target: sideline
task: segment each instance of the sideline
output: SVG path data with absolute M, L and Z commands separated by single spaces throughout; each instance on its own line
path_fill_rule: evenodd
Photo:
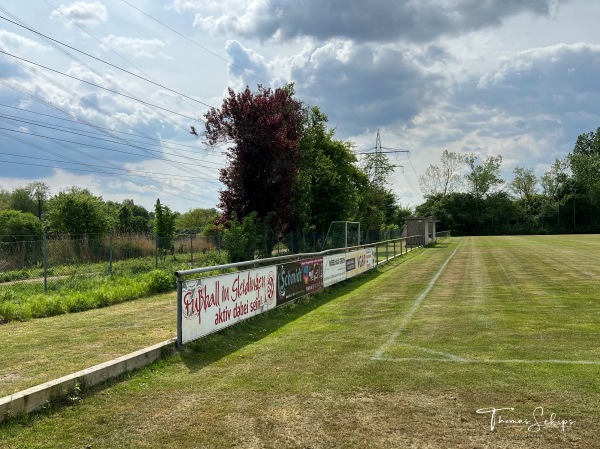
M 396 343 L 397 346 L 404 347 L 433 355 L 430 357 L 387 357 L 383 355 L 391 346 L 395 344 L 396 340 L 407 326 L 421 304 L 433 287 L 441 274 L 462 244 L 462 240 L 459 245 L 443 264 L 440 269 L 432 279 L 426 288 L 416 300 L 409 311 L 393 334 L 389 338 L 376 352 L 370 359 L 373 360 L 391 362 L 444 362 L 470 364 L 528 364 L 543 365 L 552 364 L 600 366 L 600 361 L 594 360 L 575 360 L 553 359 L 477 359 L 465 358 L 454 354 L 432 350 L 425 347 L 413 345 L 405 343 Z M 502 268 L 507 275 L 505 268 L 501 263 Z
M 444 263 L 425 289 L 413 304 L 410 310 L 404 318 L 402 322 L 390 337 L 376 352 L 372 359 L 381 359 L 383 355 L 390 347 L 406 327 L 416 312 L 420 305 L 432 289 L 439 277 L 462 244 L 462 239 L 458 246 Z

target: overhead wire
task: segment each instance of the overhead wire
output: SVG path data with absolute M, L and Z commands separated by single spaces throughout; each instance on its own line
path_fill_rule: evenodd
M 185 180 L 201 182 L 215 182 L 215 179 L 191 177 L 191 176 L 176 175 L 165 173 L 161 173 L 116 167 L 98 166 L 81 162 L 71 162 L 62 160 L 38 157 L 29 155 L 25 156 L 12 153 L 0 152 L 0 155 L 10 156 L 19 158 L 40 160 L 44 161 L 86 166 L 95 169 L 99 168 L 102 169 L 116 170 L 128 172 L 122 176 L 131 176 L 152 179 L 150 180 L 159 179 L 168 179 Z M 3 162 L 19 164 L 19 162 L 9 161 L 5 161 Z M 168 178 L 163 178 L 154 175 L 161 175 L 168 176 Z M 133 173 L 141 173 L 139 175 Z M 97 171 L 95 170 L 87 170 L 90 171 Z
M 162 26 L 166 28 L 195 45 L 229 64 L 233 67 L 245 73 L 255 79 L 267 85 L 268 85 L 268 82 L 253 74 L 246 69 L 240 67 L 236 65 L 230 60 L 221 56 L 186 36 L 169 26 L 125 0 L 121 2 L 125 3 L 145 16 L 150 19 Z
M 42 138 L 58 142 L 63 145 L 67 148 L 80 154 L 86 157 L 89 157 L 114 166 L 114 165 L 107 161 L 92 154 L 86 153 L 81 150 L 72 147 L 66 144 L 70 143 L 88 147 L 105 149 L 111 151 L 108 149 L 95 145 L 78 142 L 71 141 L 64 139 L 41 135 L 36 133 L 0 127 L 0 131 L 7 131 L 15 133 L 28 135 Z M 57 155 L 57 154 L 48 149 L 39 147 L 38 149 L 52 154 Z M 3 135 L 11 137 L 12 136 L 2 133 Z M 67 156 L 61 155 L 59 156 L 67 158 Z
M 135 148 L 141 148 L 136 145 L 128 144 L 121 142 L 94 136 L 93 134 L 101 135 L 97 133 L 91 133 L 88 131 L 78 132 L 79 130 L 57 126 L 52 126 L 47 123 L 24 119 L 22 118 L 9 115 L 5 115 L 0 113 L 0 117 L 9 120 L 26 124 L 38 126 L 43 128 L 50 129 L 84 137 L 89 137 L 97 140 L 115 144 L 118 145 L 123 145 Z M 185 156 L 180 156 L 174 153 L 162 152 L 148 148 L 146 148 L 147 151 L 154 152 L 159 156 L 165 154 L 177 157 L 184 157 L 188 160 L 202 162 L 202 164 L 210 164 L 223 165 L 202 159 Z M 117 150 L 101 146 L 96 147 L 104 150 L 139 156 L 143 156 L 142 154 Z M 194 166 L 204 167 L 204 165 L 192 164 L 187 164 Z M 41 135 L 35 134 L 40 137 L 46 137 Z M 54 139 L 48 135 L 47 138 Z M 67 141 L 73 143 L 78 143 L 71 141 Z
M 194 121 L 198 120 L 196 118 L 183 114 L 168 109 L 122 93 L 99 85 L 68 74 L 28 60 L 5 51 L 0 48 L 0 53 L 8 56 L 12 58 L 44 69 L 78 81 L 115 94 L 154 108 L 159 109 Z
M 97 125 L 93 128 L 100 129 L 114 133 L 124 134 L 156 142 L 158 144 L 154 144 L 147 142 L 131 141 L 132 143 L 137 144 L 155 145 L 168 149 L 176 149 L 172 146 L 179 146 L 192 149 L 198 149 L 198 147 L 177 142 L 158 139 L 125 131 L 120 131 L 112 129 L 100 127 Z M 4 107 L 31 114 L 38 115 L 50 118 L 54 120 L 64 121 L 77 124 L 82 124 L 78 121 L 30 110 L 16 107 L 1 103 L 0 102 L 0 107 Z M 195 160 L 214 165 L 220 166 L 224 166 L 224 164 L 219 162 L 208 161 L 205 159 L 179 155 L 175 153 L 162 152 L 163 154 L 172 155 L 179 157 L 184 157 L 190 160 Z M 92 131 L 83 131 L 86 133 L 92 135 L 107 135 L 104 133 L 96 133 Z M 77 130 L 76 128 L 72 128 L 55 125 L 56 127 L 72 130 Z M 192 152 L 189 150 L 178 150 L 182 152 Z M 20 119 L 19 117 L 11 116 L 15 120 Z M 47 122 L 38 122 L 47 124 Z
M 103 79 L 111 85 L 119 89 L 119 87 L 111 81 L 81 60 L 73 55 L 68 51 L 61 47 L 61 45 L 79 52 L 92 58 L 106 63 L 111 66 L 115 66 L 114 65 L 94 56 L 63 43 L 33 29 L 21 19 L 0 6 L 0 10 L 15 20 L 10 20 L 4 17 L 0 16 L 1 18 L 21 27 L 31 31 L 38 35 L 42 36 L 48 43 L 59 51 L 88 69 L 99 77 Z M 96 110 L 100 113 L 115 120 L 122 122 L 119 118 L 107 113 L 99 106 L 76 94 L 64 86 L 49 78 L 32 67 L 24 65 L 22 62 L 16 61 L 22 66 L 37 76 L 44 78 L 45 80 L 66 93 L 79 99 L 79 101 Z M 189 169 L 183 164 L 179 162 L 170 162 L 171 165 L 178 165 L 180 169 L 189 172 Z M 90 126 L 94 126 L 84 120 L 82 121 Z M 169 89 L 161 85 L 163 88 Z M 195 119 L 190 117 L 194 121 Z M 140 76 L 133 74 L 135 76 Z
M 78 49 L 58 40 L 52 38 L 24 24 L 19 23 L 15 20 L 11 20 L 5 17 L 0 15 L 0 18 L 15 25 L 25 29 L 45 39 L 70 49 L 93 59 L 109 66 L 123 72 L 161 88 L 203 105 L 212 109 L 212 106 L 199 100 L 195 99 L 175 90 L 169 88 L 161 84 L 122 68 L 116 65 Z M 11 17 L 16 17 L 1 6 L 0 5 L 0 10 Z M 74 56 L 70 55 L 68 56 L 72 57 Z

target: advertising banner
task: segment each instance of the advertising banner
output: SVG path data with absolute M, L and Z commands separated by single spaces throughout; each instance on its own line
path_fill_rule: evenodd
M 323 288 L 323 258 L 313 258 L 284 264 L 277 266 L 277 304 L 279 305 L 304 295 L 312 293 Z
M 259 314 L 276 306 L 276 266 L 260 268 L 229 274 L 184 281 L 182 285 L 182 343 L 188 342 L 231 325 L 255 315 Z
M 367 248 L 365 249 L 366 261 L 366 269 L 367 271 L 375 267 L 375 249 L 373 248 Z
M 349 278 L 353 277 L 363 272 L 364 272 L 364 261 L 365 257 L 364 250 L 359 250 L 346 253 L 346 277 Z
M 323 286 L 326 287 L 342 281 L 346 279 L 346 258 L 345 254 L 336 254 L 338 255 L 326 256 L 323 259 L 323 270 L 324 268 Z

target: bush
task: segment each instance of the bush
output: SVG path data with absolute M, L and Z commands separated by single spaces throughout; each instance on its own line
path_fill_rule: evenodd
M 262 221 L 256 212 L 254 212 L 243 218 L 241 224 L 234 215 L 229 224 L 230 227 L 224 233 L 224 243 L 229 255 L 229 261 L 233 263 L 236 262 L 247 261 L 270 256 L 274 241 L 274 234 L 268 224 L 268 218 Z
M 146 275 L 145 279 L 145 283 L 147 283 L 148 292 L 149 294 L 160 293 L 165 292 L 171 290 L 176 287 L 176 281 L 174 275 L 166 272 L 162 270 L 154 270 Z

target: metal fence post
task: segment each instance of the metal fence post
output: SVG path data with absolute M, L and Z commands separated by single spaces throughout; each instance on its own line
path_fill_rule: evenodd
M 182 287 L 183 281 L 179 276 L 177 279 L 177 337 L 176 346 L 177 350 L 182 350 Z
M 109 275 L 112 276 L 113 272 L 113 232 L 111 229 L 109 236 Z
M 43 254 L 44 276 L 44 291 L 45 295 L 47 292 L 48 282 L 47 276 L 48 272 L 47 261 L 47 232 L 48 231 L 44 230 L 43 237 Z
M 388 245 L 388 241 L 386 238 L 386 263 L 389 259 L 389 254 Z
M 194 263 L 193 248 L 193 237 L 191 231 L 190 233 L 190 249 L 191 263 L 192 267 Z

